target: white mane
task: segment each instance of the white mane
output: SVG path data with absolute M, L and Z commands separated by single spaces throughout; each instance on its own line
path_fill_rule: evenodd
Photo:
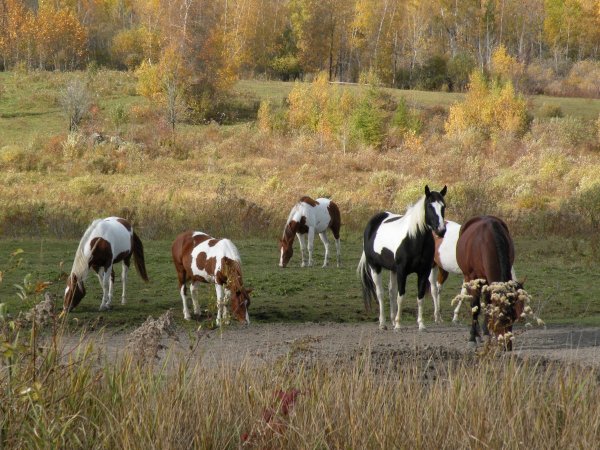
M 412 237 L 416 236 L 420 232 L 425 232 L 427 229 L 425 218 L 425 208 L 424 204 L 425 200 L 425 196 L 422 196 L 416 203 L 408 207 L 404 216 L 404 220 L 406 220 L 408 224 L 408 236 Z
M 294 215 L 301 207 L 301 203 L 299 202 L 292 207 L 292 208 L 288 216 L 286 223 L 284 227 L 283 233 L 285 234 L 285 231 L 287 227 L 292 219 Z
M 222 243 L 226 248 L 226 252 L 225 250 L 226 256 L 227 256 L 241 264 L 241 258 L 238 250 L 231 240 L 227 239 L 223 239 Z M 227 255 L 228 252 L 231 255 Z
M 84 234 L 80 241 L 79 245 L 76 251 L 71 273 L 77 275 L 78 279 L 83 279 L 87 273 L 89 269 L 89 265 L 88 257 L 86 257 L 84 250 L 85 246 L 87 243 L 91 234 L 95 228 L 102 219 L 95 219 L 92 223 L 87 229 Z

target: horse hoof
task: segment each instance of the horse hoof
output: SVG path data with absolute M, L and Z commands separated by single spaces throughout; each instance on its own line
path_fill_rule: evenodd
M 473 341 L 469 341 L 467 347 L 470 350 L 476 350 L 477 347 L 477 343 Z
M 101 305 L 99 309 L 99 311 L 106 311 L 110 310 L 110 306 L 108 305 Z
M 457 319 L 453 319 L 452 322 L 453 325 L 460 325 L 460 321 Z
M 383 331 L 386 330 L 387 330 L 387 326 L 384 324 L 380 324 L 379 327 L 379 329 Z
M 395 324 L 394 328 L 394 332 L 400 332 L 401 328 L 398 324 L 397 327 Z
M 191 316 L 189 315 L 184 315 L 184 319 L 188 321 L 192 320 L 191 319 Z

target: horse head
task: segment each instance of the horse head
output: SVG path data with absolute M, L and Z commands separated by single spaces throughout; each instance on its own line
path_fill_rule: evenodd
M 293 255 L 293 240 L 291 241 L 284 239 L 279 239 L 280 254 L 280 258 L 279 267 L 285 268 L 289 262 Z
M 68 276 L 65 292 L 63 305 L 63 309 L 65 312 L 69 312 L 79 304 L 85 295 L 86 291 L 82 280 L 79 280 L 76 274 L 74 273 Z
M 231 309 L 233 314 L 237 320 L 244 323 L 249 324 L 249 320 L 248 309 L 250 305 L 250 293 L 254 290 L 251 288 L 245 288 L 242 286 L 231 292 Z
M 447 191 L 447 186 L 444 186 L 440 192 L 431 191 L 427 184 L 425 187 L 425 219 L 427 227 L 440 237 L 443 237 L 446 231 L 446 227 L 444 218 L 445 214 L 445 202 L 444 197 Z

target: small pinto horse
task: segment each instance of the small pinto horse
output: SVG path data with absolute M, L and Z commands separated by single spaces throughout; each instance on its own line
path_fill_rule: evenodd
M 228 316 L 227 303 L 231 302 L 232 313 L 241 322 L 250 323 L 248 311 L 252 289 L 244 287 L 242 277 L 241 260 L 237 247 L 228 239 L 215 239 L 205 233 L 197 231 L 187 231 L 178 235 L 172 245 L 172 257 L 178 276 L 180 294 L 183 302 L 183 312 L 185 320 L 190 320 L 191 316 L 187 306 L 186 291 L 186 282 L 190 280 L 190 289 L 195 315 L 200 316 L 200 309 L 196 294 L 199 283 L 214 283 L 216 291 L 218 312 L 216 321 L 219 326 Z
M 458 264 L 464 276 L 465 283 L 475 280 L 482 279 L 488 285 L 495 282 L 508 282 L 513 280 L 514 274 L 513 267 L 515 256 L 514 244 L 505 221 L 493 216 L 478 216 L 469 220 L 462 226 L 456 247 L 456 256 Z M 469 342 L 471 346 L 476 346 L 476 338 L 481 339 L 478 319 L 481 308 L 482 295 L 485 304 L 490 304 L 490 292 L 484 289 L 464 286 L 462 290 L 466 290 L 471 297 L 472 319 Z M 518 300 L 503 310 L 501 319 L 496 321 L 493 331 L 500 336 L 512 331 L 512 325 L 521 315 L 525 306 L 521 300 Z M 488 326 L 489 318 L 487 312 L 484 312 L 483 333 L 489 335 Z M 511 344 L 509 340 L 507 349 L 511 350 Z M 517 283 L 520 289 L 523 283 Z
M 425 329 L 422 316 L 422 304 L 433 262 L 435 246 L 432 231 L 442 237 L 446 230 L 444 221 L 445 207 L 444 197 L 447 191 L 446 185 L 440 192 L 430 191 L 429 187 L 425 185 L 425 195 L 408 208 L 404 216 L 387 212 L 378 213 L 369 222 L 364 232 L 363 251 L 357 270 L 362 282 L 365 305 L 370 310 L 371 299 L 376 298 L 379 304 L 379 328 L 385 329 L 382 276 L 382 268 L 390 271 L 389 293 L 390 297 L 390 315 L 396 329 L 400 329 L 401 307 L 405 292 L 407 275 L 415 272 L 418 277 L 418 313 L 417 320 L 420 330 Z M 397 304 L 393 301 L 397 295 Z
M 300 245 L 302 260 L 301 267 L 313 266 L 313 250 L 314 234 L 318 233 L 325 247 L 325 255 L 323 267 L 328 266 L 329 252 L 329 242 L 326 232 L 328 228 L 332 231 L 335 241 L 336 247 L 337 267 L 340 267 L 341 261 L 340 236 L 341 218 L 338 206 L 332 201 L 326 198 L 318 198 L 317 201 L 304 195 L 291 210 L 284 229 L 283 236 L 280 240 L 280 267 L 286 267 L 292 257 L 294 237 L 297 235 Z M 305 235 L 308 235 L 308 264 L 305 259 Z
M 434 261 L 429 278 L 430 289 L 434 305 L 434 318 L 436 323 L 442 323 L 440 309 L 440 300 L 443 283 L 447 280 L 449 273 L 463 275 L 456 260 L 456 243 L 458 238 L 461 225 L 452 221 L 445 221 L 446 231 L 443 237 L 432 231 L 435 245 Z M 453 322 L 457 322 L 460 303 L 454 311 Z
M 108 218 L 95 220 L 88 228 L 81 239 L 75 255 L 72 269 L 67 281 L 64 298 L 63 313 L 70 311 L 80 303 L 86 292 L 84 284 L 90 268 L 97 273 L 103 292 L 100 311 L 109 310 L 112 300 L 115 274 L 112 265 L 122 261 L 122 294 L 121 303 L 126 304 L 126 293 L 127 275 L 132 255 L 139 274 L 144 281 L 148 281 L 144 258 L 144 252 L 142 242 L 133 230 L 130 222 L 125 219 L 116 217 Z

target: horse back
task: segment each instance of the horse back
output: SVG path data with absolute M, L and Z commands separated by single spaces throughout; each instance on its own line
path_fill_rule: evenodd
M 110 217 L 98 222 L 93 231 L 90 233 L 86 247 L 86 251 L 89 252 L 90 268 L 107 267 L 114 263 L 126 260 L 130 257 L 132 249 L 132 241 L 133 231 L 130 223 L 125 219 L 114 217 Z
M 457 262 L 467 281 L 479 278 L 485 279 L 488 283 L 502 281 L 508 281 L 512 278 L 511 273 L 511 268 L 514 262 L 514 245 L 506 224 L 500 219 L 494 216 L 479 216 L 471 219 L 462 226 L 456 249 Z

